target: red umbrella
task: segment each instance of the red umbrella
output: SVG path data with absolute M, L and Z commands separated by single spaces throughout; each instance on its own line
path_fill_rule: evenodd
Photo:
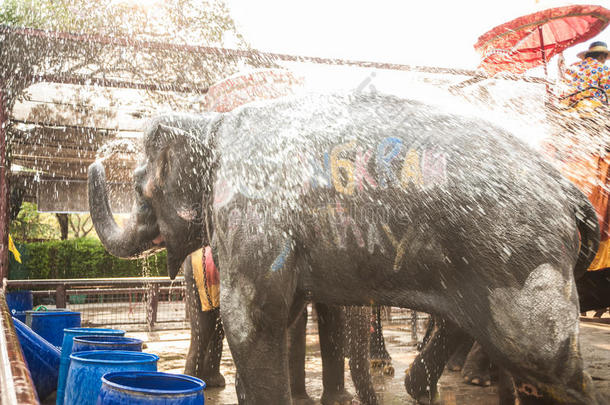
M 595 36 L 607 27 L 610 22 L 610 10 L 600 6 L 586 5 L 573 5 L 562 7 L 552 8 L 517 18 L 494 28 L 480 36 L 474 47 L 482 56 L 480 67 L 490 74 L 505 71 L 516 73 L 522 73 L 529 69 L 542 65 L 546 66 L 547 61 L 553 56 L 574 45 L 587 40 Z

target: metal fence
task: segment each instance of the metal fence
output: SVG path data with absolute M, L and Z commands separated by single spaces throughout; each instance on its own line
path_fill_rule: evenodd
M 32 290 L 35 307 L 41 305 L 49 309 L 64 308 L 81 313 L 81 324 L 85 327 L 115 327 L 130 331 L 170 329 L 190 329 L 185 306 L 185 285 L 183 276 L 173 281 L 166 277 L 141 277 L 135 278 L 31 280 L 7 280 L 7 290 Z M 384 324 L 405 325 L 414 340 L 425 331 L 428 318 L 428 314 L 395 307 L 383 307 L 379 313 Z
M 7 285 L 8 290 L 32 290 L 35 306 L 42 305 L 48 309 L 63 308 L 80 312 L 82 326 L 91 327 L 111 326 L 127 330 L 180 329 L 189 327 L 185 309 L 185 286 L 183 277 L 173 281 L 166 277 L 143 277 L 141 278 L 81 279 L 29 280 L 8 280 Z
M 7 405 L 34 405 L 38 404 L 37 395 L 18 340 L 5 299 L 5 295 L 2 286 L 0 286 L 0 404 Z

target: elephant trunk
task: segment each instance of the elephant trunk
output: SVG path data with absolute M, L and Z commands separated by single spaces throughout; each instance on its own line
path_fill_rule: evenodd
M 137 196 L 129 218 L 124 228 L 120 228 L 116 223 L 111 211 L 106 188 L 105 170 L 101 162 L 97 161 L 88 166 L 88 193 L 90 214 L 97 233 L 102 243 L 109 253 L 115 256 L 125 258 L 135 258 L 155 248 L 161 248 L 153 242 L 159 238 L 159 231 L 153 211 L 148 205 Z

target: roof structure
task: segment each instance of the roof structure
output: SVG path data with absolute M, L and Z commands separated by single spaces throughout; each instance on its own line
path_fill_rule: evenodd
M 285 62 L 398 71 L 445 77 L 450 76 L 454 82 L 475 82 L 487 77 L 475 71 L 288 55 L 262 52 L 133 40 L 125 38 L 57 32 L 0 26 L 0 72 L 9 103 L 8 148 L 13 171 L 13 184 L 25 189 L 27 200 L 37 199 L 40 210 L 55 212 L 87 212 L 85 186 L 87 169 L 102 149 L 112 156 L 107 160 L 112 169 L 109 178 L 118 212 L 125 212 L 130 205 L 129 198 L 123 198 L 137 159 L 137 146 L 144 121 L 156 112 L 172 110 L 200 111 L 204 109 L 204 97 L 209 86 L 239 69 L 257 67 L 273 67 Z

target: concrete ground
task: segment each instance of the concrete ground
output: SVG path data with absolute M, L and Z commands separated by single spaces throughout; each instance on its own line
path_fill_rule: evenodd
M 417 354 L 410 337 L 410 323 L 406 320 L 384 324 L 384 332 L 387 348 L 392 357 L 395 376 L 385 376 L 379 371 L 375 372 L 374 381 L 381 404 L 387 405 L 400 404 L 415 404 L 406 393 L 403 383 L 404 372 Z M 597 389 L 603 392 L 610 401 L 610 319 L 606 313 L 602 319 L 584 318 L 581 324 L 581 347 L 587 370 L 592 376 Z M 179 373 L 183 372 L 185 356 L 189 343 L 189 330 L 129 333 L 129 336 L 137 337 L 146 341 L 146 351 L 160 355 L 159 370 Z M 464 384 L 459 373 L 446 371 L 440 382 L 441 402 L 445 405 L 498 405 L 497 392 L 494 386 L 485 388 Z M 318 401 L 322 393 L 321 374 L 321 361 L 316 327 L 314 322 L 308 322 L 306 366 L 308 394 Z M 234 386 L 235 380 L 235 369 L 225 340 L 221 369 L 227 381 L 226 388 L 206 389 L 206 404 L 237 404 Z M 355 393 L 349 374 L 348 366 L 346 361 L 346 384 L 350 392 Z M 420 340 L 422 335 L 420 326 Z

